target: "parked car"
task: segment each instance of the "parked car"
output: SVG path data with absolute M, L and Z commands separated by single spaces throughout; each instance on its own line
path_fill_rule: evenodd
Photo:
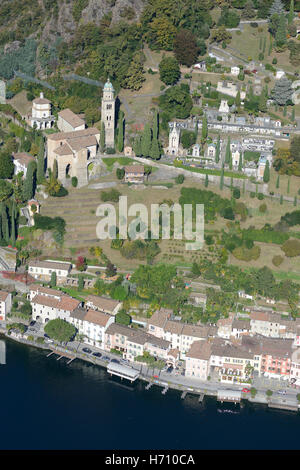
M 242 391 L 244 393 L 250 393 L 250 389 L 248 388 L 243 388 Z
M 50 339 L 50 337 L 46 334 L 44 334 L 44 338 L 46 338 Z
M 113 360 L 112 358 L 110 362 L 119 364 L 121 362 L 117 359 L 113 358 Z
M 83 348 L 82 351 L 85 353 L 90 354 L 93 352 L 88 348 Z
M 278 394 L 282 395 L 286 395 L 287 392 L 284 390 L 280 390 L 279 389 Z
M 173 367 L 171 366 L 167 368 L 167 372 L 170 373 L 173 371 Z
M 94 351 L 93 356 L 97 357 L 101 357 L 103 355 L 99 352 L 95 352 Z
M 50 338 L 45 338 L 45 342 L 50 343 L 54 343 L 54 341 Z
M 105 361 L 110 361 L 110 358 L 107 356 L 102 356 L 102 359 Z
M 32 327 L 33 326 L 36 324 L 36 321 L 32 320 L 29 325 L 30 326 Z

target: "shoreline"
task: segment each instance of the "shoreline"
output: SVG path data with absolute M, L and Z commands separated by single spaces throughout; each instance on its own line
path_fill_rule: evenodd
M 217 400 L 218 391 L 217 389 L 213 391 L 205 389 L 205 384 L 200 388 L 195 388 L 187 387 L 183 384 L 176 384 L 172 382 L 155 379 L 151 376 L 147 376 L 141 373 L 137 379 L 147 384 L 145 388 L 147 390 L 151 388 L 151 386 L 155 385 L 161 388 L 161 394 L 165 394 L 169 389 L 181 392 L 181 399 L 185 398 L 187 394 L 197 396 L 199 397 L 198 402 L 202 403 L 206 396 L 215 398 L 220 404 L 227 403 L 239 403 L 242 407 L 242 402 L 246 401 L 252 404 L 267 405 L 268 408 L 298 413 L 300 404 L 296 406 L 280 403 L 275 403 L 266 398 L 262 399 L 258 399 L 257 397 L 243 396 L 240 400 L 234 401 L 224 399 L 223 401 Z M 61 353 L 62 357 L 74 356 L 72 360 L 77 359 L 87 362 L 91 364 L 105 369 L 107 373 L 107 363 L 98 358 L 93 360 L 87 355 L 68 349 L 64 349 L 60 346 L 56 345 L 52 348 L 47 345 L 34 342 L 15 337 L 7 334 L 6 330 L 0 329 L 0 340 L 2 335 L 6 338 L 21 344 L 54 353 Z

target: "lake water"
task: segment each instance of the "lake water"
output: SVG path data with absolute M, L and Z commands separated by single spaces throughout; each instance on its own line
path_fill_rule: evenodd
M 58 361 L 54 356 L 47 358 L 47 352 L 19 344 L 6 339 L 6 365 L 0 365 L 1 413 L 0 449 L 300 449 L 299 438 L 300 416 L 291 412 L 271 411 L 262 406 L 245 405 L 242 409 L 237 405 L 220 405 L 213 399 L 206 399 L 204 405 L 198 404 L 197 397 L 187 396 L 185 400 L 180 400 L 180 393 L 170 390 L 163 396 L 160 388 L 153 386 L 149 391 L 145 391 L 145 384 L 141 382 L 131 385 L 110 378 L 104 369 L 76 360 L 67 366 L 65 358 Z

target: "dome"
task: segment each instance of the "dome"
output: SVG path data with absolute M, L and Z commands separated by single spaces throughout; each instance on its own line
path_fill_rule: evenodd
M 107 81 L 104 86 L 104 90 L 107 91 L 112 91 L 113 93 L 114 89 L 112 83 L 111 83 L 109 78 L 108 77 Z

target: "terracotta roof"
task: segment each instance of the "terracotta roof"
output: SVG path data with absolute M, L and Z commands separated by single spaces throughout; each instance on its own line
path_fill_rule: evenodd
M 205 326 L 186 324 L 183 328 L 181 334 L 187 336 L 195 337 L 200 338 L 207 338 L 208 336 L 209 331 L 209 327 Z
M 231 314 L 230 313 L 229 317 L 225 318 L 222 318 L 217 321 L 217 326 L 220 327 L 224 326 L 228 326 L 232 325 L 233 319 L 233 315 Z
M 60 296 L 62 295 L 61 291 L 46 287 L 34 284 L 32 284 L 29 286 L 29 290 L 40 294 L 56 296 Z
M 143 174 L 144 176 L 144 166 L 142 165 L 129 165 L 124 167 L 126 173 Z
M 86 299 L 86 303 L 88 302 L 92 304 L 93 304 L 94 308 L 95 308 L 109 312 L 111 312 L 121 303 L 117 300 L 114 300 L 114 299 L 97 296 L 92 295 L 88 295 Z
M 122 335 L 127 337 L 127 341 L 134 343 L 143 345 L 147 343 L 160 348 L 166 349 L 170 346 L 170 342 L 160 338 L 158 338 L 141 330 L 138 330 L 115 323 L 112 323 L 106 331 L 106 334 L 113 335 L 117 334 Z
M 180 353 L 179 349 L 175 348 L 176 349 L 172 349 L 168 352 L 168 356 L 171 356 L 175 358 L 175 359 L 179 357 L 179 353 Z
M 75 151 L 79 151 L 83 148 L 97 145 L 97 140 L 95 136 L 93 135 L 88 135 L 90 136 L 85 136 L 73 138 L 71 138 L 67 140 L 67 144 Z
M 186 353 L 186 357 L 191 358 L 192 358 L 209 361 L 211 354 L 211 344 L 207 341 L 196 341 L 194 342 L 193 342 L 188 352 Z
M 68 108 L 59 112 L 58 115 L 60 117 L 66 121 L 73 127 L 75 128 L 81 126 L 85 124 L 85 121 L 79 117 L 79 116 L 74 113 Z
M 47 261 L 33 260 L 35 261 L 30 261 L 29 266 L 30 267 L 36 267 L 48 269 L 54 269 L 69 270 L 72 266 L 72 264 L 70 263 L 55 261 Z
M 33 101 L 34 104 L 50 104 L 50 101 L 49 100 L 45 98 L 42 98 L 38 97 L 40 98 L 35 98 Z
M 155 311 L 151 317 L 148 321 L 148 325 L 152 325 L 161 328 L 163 328 L 166 322 L 173 312 L 172 310 L 168 309 L 161 308 L 160 310 Z
M 4 291 L 0 290 L 0 301 L 3 302 L 6 300 L 9 294 L 9 292 Z
M 68 144 L 68 142 L 57 147 L 54 151 L 57 155 L 62 155 L 60 156 L 67 155 L 71 155 L 73 153 L 71 148 Z
M 112 318 L 112 316 L 108 314 L 102 312 L 96 311 L 92 309 L 89 309 L 84 317 L 84 321 L 86 321 L 95 324 L 105 327 L 110 319 Z
M 258 335 L 251 337 L 247 335 L 242 337 L 242 346 L 246 349 L 250 351 L 254 354 L 270 355 L 276 357 L 290 357 L 292 353 L 292 349 L 293 339 L 287 339 L 269 338 Z
M 56 141 L 67 139 L 71 139 L 86 136 L 95 135 L 99 135 L 100 131 L 96 128 L 92 127 L 93 128 L 88 128 L 81 130 L 70 132 L 61 132 L 47 135 L 47 139 Z
M 237 330 L 242 330 L 247 329 L 245 330 L 250 330 L 250 322 L 247 320 L 238 319 L 234 319 L 232 324 L 232 328 L 239 329 Z
M 33 303 L 50 307 L 70 312 L 74 310 L 79 306 L 81 302 L 77 300 L 66 295 L 61 294 L 60 298 L 58 300 L 57 298 L 45 295 L 38 294 L 32 299 L 32 303 Z
M 85 309 L 81 307 L 77 307 L 77 308 L 73 310 L 70 316 L 71 317 L 75 319 L 81 320 L 83 321 L 86 314 L 86 310 Z
M 13 153 L 13 159 L 19 162 L 23 165 L 27 167 L 28 165 L 31 161 L 35 161 L 35 158 L 31 155 L 28 153 L 24 152 L 20 152 L 18 153 Z
M 269 316 L 268 313 L 260 311 L 251 311 L 250 316 L 251 320 L 267 321 L 269 320 Z
M 179 336 L 182 332 L 184 325 L 184 324 L 177 321 L 169 320 L 168 320 L 165 325 L 164 330 L 165 332 L 169 332 L 173 334 L 178 334 Z

